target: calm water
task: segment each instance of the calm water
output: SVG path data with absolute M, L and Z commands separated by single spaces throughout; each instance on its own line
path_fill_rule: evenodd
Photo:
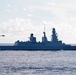
M 54 51 L 56 52 L 52 51 L 0 51 L 0 75 L 76 75 L 76 51 Z

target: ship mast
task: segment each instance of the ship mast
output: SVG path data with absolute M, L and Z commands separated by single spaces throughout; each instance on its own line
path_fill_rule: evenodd
M 47 42 L 47 39 L 45 31 L 45 23 L 44 25 L 44 33 L 43 31 L 44 36 L 42 38 L 42 42 Z
M 58 42 L 57 34 L 55 28 L 53 28 L 52 31 L 52 40 L 50 41 L 54 42 Z
M 44 37 L 46 37 L 45 28 L 45 23 L 44 25 L 44 33 L 43 31 Z

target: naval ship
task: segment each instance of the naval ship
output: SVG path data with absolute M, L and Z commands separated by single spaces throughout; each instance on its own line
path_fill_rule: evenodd
M 19 50 L 32 51 L 52 51 L 65 50 L 76 50 L 76 46 L 72 46 L 71 44 L 66 44 L 61 42 L 63 41 L 59 40 L 58 41 L 58 36 L 56 32 L 56 30 L 55 28 L 52 29 L 52 33 L 51 37 L 52 35 L 51 41 L 48 41 L 46 36 L 46 32 L 45 31 L 43 32 L 44 36 L 42 38 L 42 42 L 37 42 L 36 40 L 36 36 L 35 38 L 33 33 L 30 34 L 29 41 L 25 41 L 25 42 L 17 40 L 14 44 L 14 45 L 11 46 L 7 45 L 2 45 L 0 46 L 0 50 Z

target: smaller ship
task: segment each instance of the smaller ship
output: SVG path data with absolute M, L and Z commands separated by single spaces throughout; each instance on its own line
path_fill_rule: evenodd
M 37 42 L 36 40 L 36 36 L 35 38 L 33 33 L 30 34 L 29 41 L 24 41 L 26 42 L 19 41 L 19 40 L 14 43 L 14 45 L 10 46 L 6 45 L 8 46 L 1 45 L 0 48 L 0 50 L 19 50 L 32 51 L 49 51 L 47 50 L 51 51 L 64 50 L 76 50 L 76 46 L 72 46 L 69 44 L 62 43 L 62 41 L 60 40 L 58 40 L 58 36 L 57 35 L 56 30 L 55 28 L 52 29 L 52 33 L 51 37 L 52 35 L 51 41 L 48 41 L 47 39 L 45 29 L 43 33 L 44 35 L 42 38 L 42 42 Z

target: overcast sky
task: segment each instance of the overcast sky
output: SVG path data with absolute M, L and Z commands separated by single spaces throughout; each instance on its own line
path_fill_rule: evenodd
M 41 40 L 41 39 L 43 35 L 44 25 L 45 23 L 46 33 L 46 34 L 48 38 L 48 40 L 51 40 L 51 36 L 52 28 L 55 27 L 58 34 L 58 38 L 61 40 L 63 40 L 63 42 L 68 43 L 76 43 L 76 33 L 75 35 L 76 31 L 76 0 L 0 0 L 0 34 L 4 34 L 7 36 L 3 38 L 1 36 L 0 41 L 3 42 L 14 42 L 19 39 L 20 40 L 24 41 L 28 40 L 28 38 L 30 35 L 30 33 L 34 33 L 34 37 L 35 36 L 37 37 L 37 41 Z

